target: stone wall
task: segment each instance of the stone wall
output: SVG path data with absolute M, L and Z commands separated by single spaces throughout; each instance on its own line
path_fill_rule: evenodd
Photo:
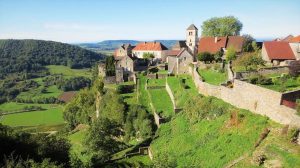
M 229 88 L 222 86 L 217 86 L 206 83 L 202 81 L 195 67 L 192 72 L 192 76 L 195 84 L 198 89 L 199 93 L 209 96 L 214 96 L 223 100 L 233 105 L 234 106 L 252 111 L 252 112 L 267 116 L 273 120 L 279 123 L 284 124 L 300 127 L 300 117 L 296 114 L 296 110 L 285 106 L 281 105 L 282 93 L 271 90 L 254 85 L 240 80 L 235 79 L 233 84 L 234 84 L 233 88 Z
M 181 111 L 183 109 L 178 107 L 177 108 L 175 98 L 171 89 L 169 85 L 168 84 L 167 79 L 166 82 L 166 90 L 171 100 L 173 105 L 173 109 L 175 113 L 177 113 Z
M 275 74 L 289 73 L 289 69 L 288 66 L 283 66 L 279 67 L 276 67 L 262 68 L 257 71 L 253 71 L 237 72 L 235 74 L 235 78 L 238 79 L 245 79 L 250 77 L 254 75 L 267 75 L 277 73 Z

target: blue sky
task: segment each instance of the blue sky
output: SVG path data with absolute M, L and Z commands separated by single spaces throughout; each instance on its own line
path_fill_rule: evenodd
M 166 39 L 185 39 L 185 30 L 192 22 L 201 30 L 201 25 L 204 20 L 214 17 L 232 15 L 238 18 L 243 24 L 242 34 L 250 34 L 256 38 L 266 38 L 281 37 L 291 34 L 296 35 L 300 34 L 300 0 L 210 0 L 206 1 L 194 0 L 88 0 L 0 0 L 0 39 L 14 38 L 17 39 L 39 39 L 50 40 L 73 43 L 80 42 L 94 42 L 111 39 L 126 39 L 143 40 Z

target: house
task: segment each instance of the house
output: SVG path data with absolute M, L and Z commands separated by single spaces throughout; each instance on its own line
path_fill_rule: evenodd
M 275 65 L 285 65 L 288 63 L 285 61 L 290 60 L 294 60 L 296 59 L 294 54 L 288 42 L 280 41 L 269 41 L 263 43 L 262 52 L 262 58 L 270 64 Z
M 226 52 L 226 51 L 229 47 L 233 47 L 237 53 L 243 52 L 242 51 L 242 50 L 244 42 L 244 37 L 240 36 L 227 36 L 225 37 L 204 37 L 200 38 L 198 46 L 198 53 L 207 52 L 212 53 L 210 54 L 215 54 L 220 51 Z
M 296 58 L 296 60 L 300 60 L 300 35 L 292 38 L 288 41 L 291 48 Z
M 168 58 L 168 72 L 171 74 L 181 74 L 188 73 L 189 71 L 189 65 L 194 61 L 194 57 L 191 52 L 188 51 L 188 49 L 183 48 L 180 50 L 170 50 L 167 52 Z
M 154 55 L 154 59 L 157 60 L 165 60 L 165 51 L 169 49 L 162 44 L 163 43 L 157 42 L 142 42 L 138 44 L 134 47 L 132 51 L 133 55 L 137 57 L 138 58 L 143 58 L 143 56 L 145 53 L 149 53 Z
M 135 46 L 130 45 L 132 44 L 122 44 L 120 47 L 115 50 L 114 55 L 116 57 L 120 57 L 128 55 L 132 55 L 132 50 Z
M 120 82 L 127 81 L 131 80 L 131 79 L 134 74 L 135 62 L 136 58 L 132 56 L 126 55 L 125 56 L 119 57 L 115 57 L 116 64 L 115 62 L 116 70 L 116 76 L 117 80 L 115 81 Z

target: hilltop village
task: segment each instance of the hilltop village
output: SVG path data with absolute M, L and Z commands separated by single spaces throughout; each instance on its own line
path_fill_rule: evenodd
M 199 92 L 206 95 L 218 97 L 231 104 L 240 108 L 248 109 L 253 112 L 268 116 L 275 121 L 284 124 L 288 124 L 296 126 L 300 126 L 300 118 L 296 114 L 296 102 L 300 97 L 300 88 L 292 89 L 284 93 L 262 86 L 271 84 L 273 79 L 259 79 L 266 75 L 269 76 L 281 74 L 291 74 L 298 77 L 300 70 L 300 35 L 295 37 L 290 35 L 282 39 L 277 38 L 272 41 L 257 42 L 253 39 L 250 43 L 246 36 L 205 37 L 199 37 L 198 32 L 198 28 L 193 24 L 186 29 L 186 40 L 181 41 L 177 41 L 173 47 L 169 49 L 160 42 L 142 42 L 134 46 L 130 44 L 124 44 L 115 50 L 114 54 L 115 66 L 115 76 L 105 76 L 106 83 L 120 83 L 130 81 L 136 81 L 138 72 L 147 71 L 151 79 L 155 73 L 155 78 L 164 78 L 164 75 L 168 76 L 184 74 L 188 74 L 192 76 L 195 84 Z M 227 73 L 224 81 L 217 86 L 205 81 L 205 77 L 201 75 L 201 71 L 206 71 L 211 66 L 220 66 L 221 70 Z M 247 64 L 250 68 L 252 63 L 244 63 L 242 59 L 245 53 L 244 49 L 245 45 L 252 45 L 255 49 L 259 58 L 257 62 L 262 61 L 253 69 L 247 69 Z M 241 65 L 235 65 L 233 60 L 239 60 L 246 68 L 241 71 L 236 69 Z M 99 75 L 105 75 L 105 69 L 103 64 L 99 64 Z M 228 60 L 227 56 L 229 52 L 234 52 L 234 59 Z M 165 74 L 158 73 L 161 69 Z M 262 84 L 256 81 L 263 80 Z

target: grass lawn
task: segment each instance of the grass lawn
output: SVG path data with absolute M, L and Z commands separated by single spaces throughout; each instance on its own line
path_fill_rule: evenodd
M 48 65 L 50 66 L 46 66 L 49 70 L 51 74 L 61 74 L 68 78 L 69 77 L 82 76 L 91 78 L 92 74 L 90 71 L 90 69 L 72 69 L 66 66 L 60 65 Z
M 181 107 L 183 107 L 184 103 L 191 97 L 198 94 L 197 90 L 194 84 L 192 77 L 188 75 L 181 75 L 177 77 L 168 77 L 168 83 L 170 87 L 175 98 L 176 104 L 176 106 Z M 186 89 L 181 85 L 181 81 L 184 79 L 185 79 L 185 84 L 189 87 Z
M 57 98 L 61 93 L 62 95 L 63 91 L 59 89 L 58 89 L 56 85 L 48 86 L 50 87 L 46 88 L 47 91 L 43 93 L 41 93 L 41 91 L 43 88 L 42 84 L 41 86 L 40 86 L 36 89 L 32 89 L 26 92 L 21 92 L 17 97 L 17 98 L 28 99 L 37 99 L 42 98 L 55 97 Z
M 155 108 L 157 112 L 157 113 L 161 113 L 163 117 L 170 117 L 174 114 L 173 107 L 171 100 L 166 90 L 164 89 L 150 89 L 148 90 L 151 96 L 151 99 Z
M 210 84 L 217 85 L 219 85 L 227 80 L 227 73 L 225 72 L 226 73 L 221 73 L 215 70 L 209 69 L 200 69 L 198 70 L 200 74 L 200 75 L 205 81 L 206 82 Z
M 151 111 L 150 107 L 149 106 L 149 97 L 146 90 L 145 89 L 145 85 L 147 78 L 146 80 L 146 76 L 144 76 L 141 74 L 139 74 L 138 77 L 139 78 L 138 81 L 138 92 L 137 90 L 138 98 L 138 103 L 143 106 L 146 107 L 147 111 Z
M 148 84 L 148 86 L 165 86 L 166 79 L 149 79 Z
M 6 104 L 0 106 L 1 108 L 4 107 L 4 109 L 9 110 L 14 110 L 23 108 L 24 106 L 28 106 L 33 105 L 40 106 L 47 109 L 48 110 L 40 111 L 27 112 L 21 113 L 13 114 L 2 116 L 1 120 L 0 122 L 5 125 L 14 126 L 12 127 L 19 126 L 29 126 L 46 125 L 50 125 L 63 124 L 64 122 L 63 118 L 62 107 L 61 105 L 47 104 L 20 104 L 8 103 L 4 103 Z
M 291 91 L 300 89 L 300 84 L 298 83 L 296 79 L 290 78 L 285 82 L 286 90 L 284 91 Z M 258 85 L 266 88 L 267 88 L 271 90 L 277 91 L 280 92 L 282 87 L 280 86 L 282 85 L 276 84 L 271 84 L 269 85 Z
M 230 114 L 225 114 L 213 120 L 202 120 L 197 123 L 190 123 L 187 119 L 184 113 L 180 113 L 172 120 L 168 123 L 162 125 L 158 131 L 158 138 L 152 142 L 151 146 L 154 156 L 168 156 L 175 161 L 178 167 L 223 167 L 233 160 L 238 158 L 244 154 L 249 152 L 251 153 L 254 149 L 254 145 L 264 128 L 273 124 L 265 117 L 253 114 L 250 112 L 242 109 L 239 114 L 243 114 L 244 118 L 238 127 L 228 126 L 227 124 L 230 118 Z M 222 102 L 225 106 L 226 103 Z

